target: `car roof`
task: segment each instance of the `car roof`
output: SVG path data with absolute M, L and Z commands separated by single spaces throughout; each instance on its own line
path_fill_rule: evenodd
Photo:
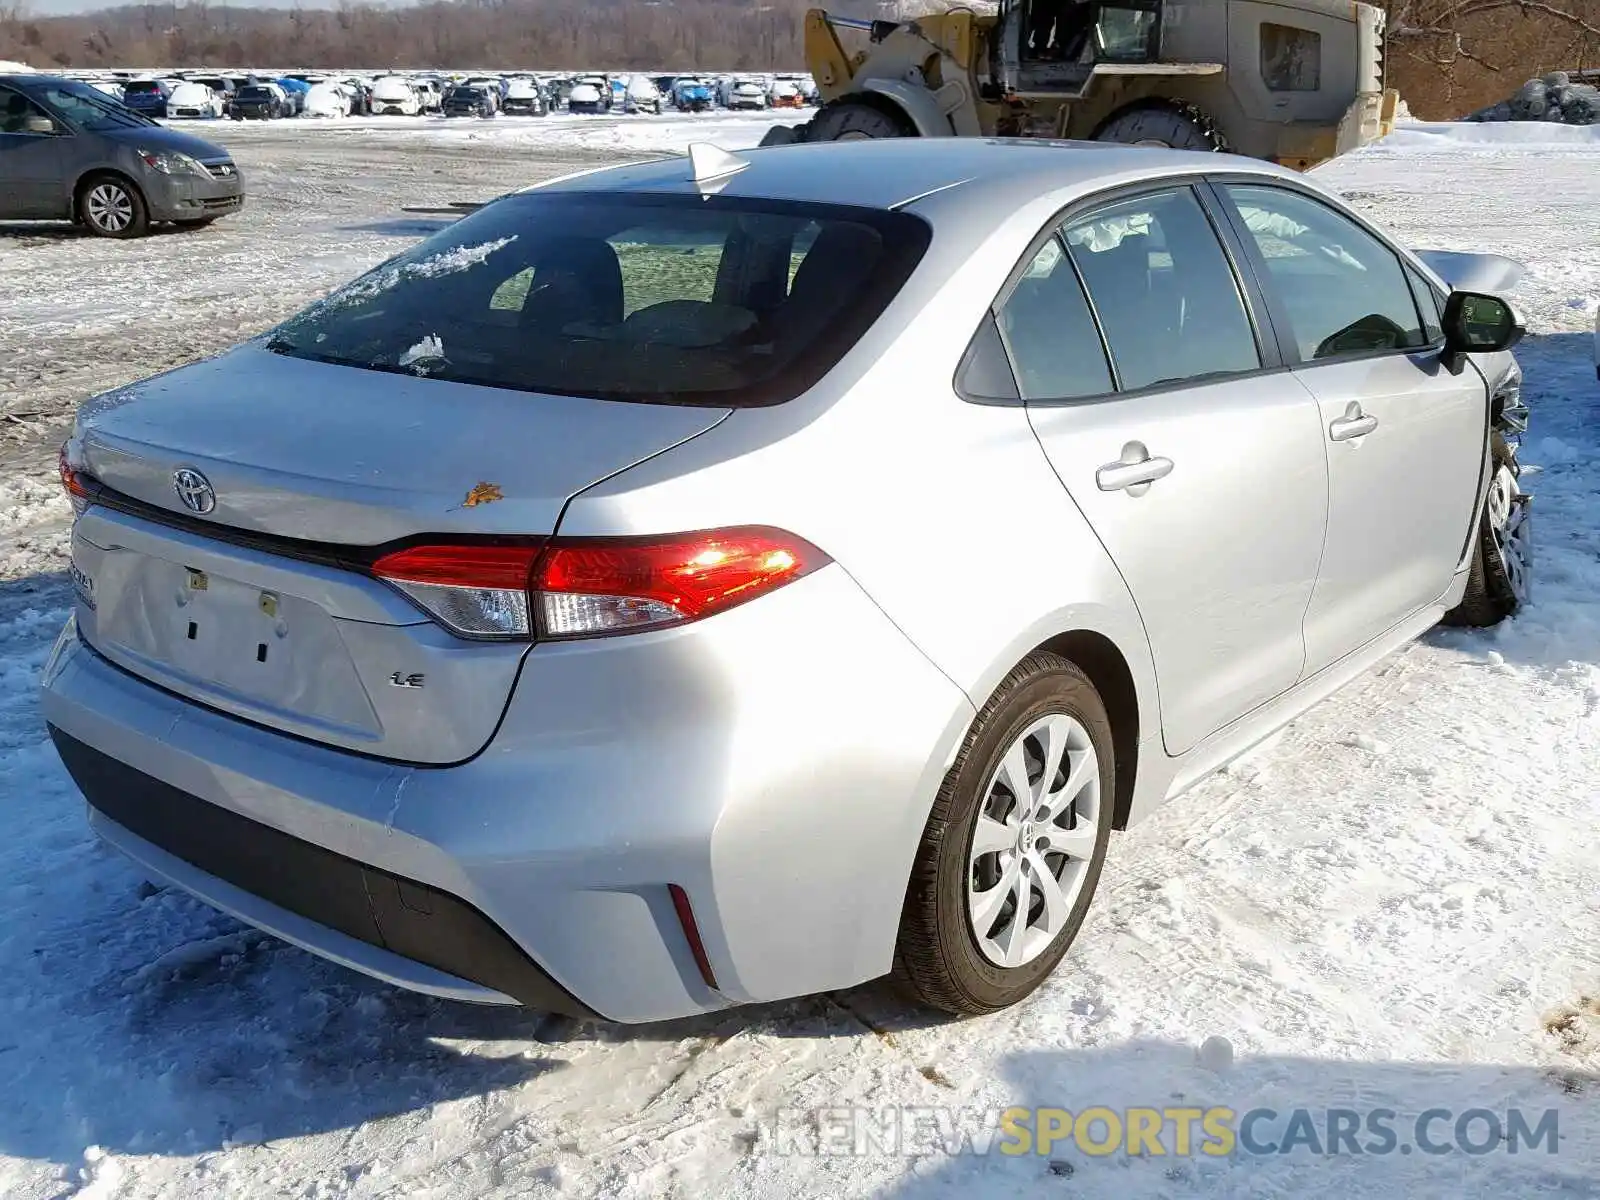
M 922 138 L 918 137 L 801 144 L 735 152 L 748 166 L 711 184 L 720 195 L 893 209 L 938 193 L 943 204 L 1004 213 L 1042 194 L 1067 192 L 1086 193 L 1147 178 L 1226 171 L 1299 178 L 1295 172 L 1258 160 L 1235 156 L 1100 143 L 1017 139 Z M 658 192 L 694 194 L 698 189 L 684 158 L 670 158 L 569 176 L 535 188 L 572 192 Z
M 70 83 L 79 83 L 83 81 L 64 76 L 30 72 L 27 73 L 0 74 L 0 84 L 20 88 L 32 85 Z

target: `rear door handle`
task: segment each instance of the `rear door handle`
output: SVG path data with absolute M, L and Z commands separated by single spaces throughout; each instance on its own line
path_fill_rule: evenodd
M 1099 467 L 1096 473 L 1097 487 L 1103 491 L 1126 491 L 1135 496 L 1144 494 L 1152 483 L 1169 475 L 1174 467 L 1173 460 L 1163 457 L 1150 457 L 1143 443 L 1131 442 L 1124 446 L 1122 460 Z
M 1351 403 L 1347 408 L 1343 417 L 1335 420 L 1329 426 L 1329 438 L 1334 441 L 1344 441 L 1368 435 L 1377 429 L 1379 423 L 1376 417 L 1364 414 L 1359 404 Z

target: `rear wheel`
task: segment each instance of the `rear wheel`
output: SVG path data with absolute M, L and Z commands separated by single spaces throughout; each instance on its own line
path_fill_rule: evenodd
M 142 197 L 132 184 L 118 176 L 101 175 L 92 177 L 79 190 L 78 211 L 83 224 L 97 236 L 113 238 L 132 238 L 144 235 L 149 229 L 148 210 Z
M 1493 443 L 1492 472 L 1472 553 L 1468 583 L 1461 603 L 1444 617 L 1447 625 L 1482 627 L 1492 626 L 1514 615 L 1527 601 L 1530 593 L 1532 560 L 1530 496 L 1521 490 L 1515 454 L 1497 432 Z
M 806 140 L 814 142 L 860 140 L 913 136 L 917 133 L 908 121 L 874 105 L 855 101 L 846 101 L 825 106 L 810 123 Z
M 937 797 L 914 864 L 902 916 L 896 959 L 897 980 L 922 1004 L 969 1016 L 1000 1010 L 1025 998 L 1050 974 L 1082 926 L 1104 862 L 1111 824 L 1114 775 L 1110 721 L 1092 682 L 1074 665 L 1054 654 L 1032 654 L 1010 674 L 978 716 Z
M 1199 109 L 1189 105 L 1159 104 L 1131 108 L 1108 119 L 1094 134 L 1093 140 L 1126 144 L 1189 150 L 1219 152 L 1227 150 L 1226 141 L 1210 119 Z

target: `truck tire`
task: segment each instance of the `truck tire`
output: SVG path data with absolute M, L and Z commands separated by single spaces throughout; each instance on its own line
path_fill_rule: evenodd
M 1190 105 L 1163 103 L 1141 105 L 1113 115 L 1096 130 L 1092 140 L 1210 152 L 1223 152 L 1227 150 L 1226 142 L 1211 120 L 1201 110 Z
M 916 131 L 907 120 L 872 104 L 849 100 L 827 105 L 810 122 L 806 140 L 816 142 L 873 139 L 916 136 Z
M 803 125 L 799 126 L 775 125 L 765 133 L 759 144 L 761 148 L 794 144 L 807 140 L 807 126 Z

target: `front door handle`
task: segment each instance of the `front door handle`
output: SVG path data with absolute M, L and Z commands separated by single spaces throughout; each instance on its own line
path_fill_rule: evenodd
M 1359 404 L 1352 402 L 1347 407 L 1344 417 L 1334 420 L 1329 427 L 1329 435 L 1332 441 L 1345 441 L 1365 436 L 1376 430 L 1379 423 L 1376 417 L 1364 414 Z
M 1174 465 L 1173 460 L 1162 457 L 1151 457 L 1143 443 L 1131 442 L 1124 446 L 1121 460 L 1103 466 L 1096 471 L 1096 484 L 1101 491 L 1125 491 L 1134 496 L 1143 495 L 1154 481 L 1164 478 L 1172 472 Z

